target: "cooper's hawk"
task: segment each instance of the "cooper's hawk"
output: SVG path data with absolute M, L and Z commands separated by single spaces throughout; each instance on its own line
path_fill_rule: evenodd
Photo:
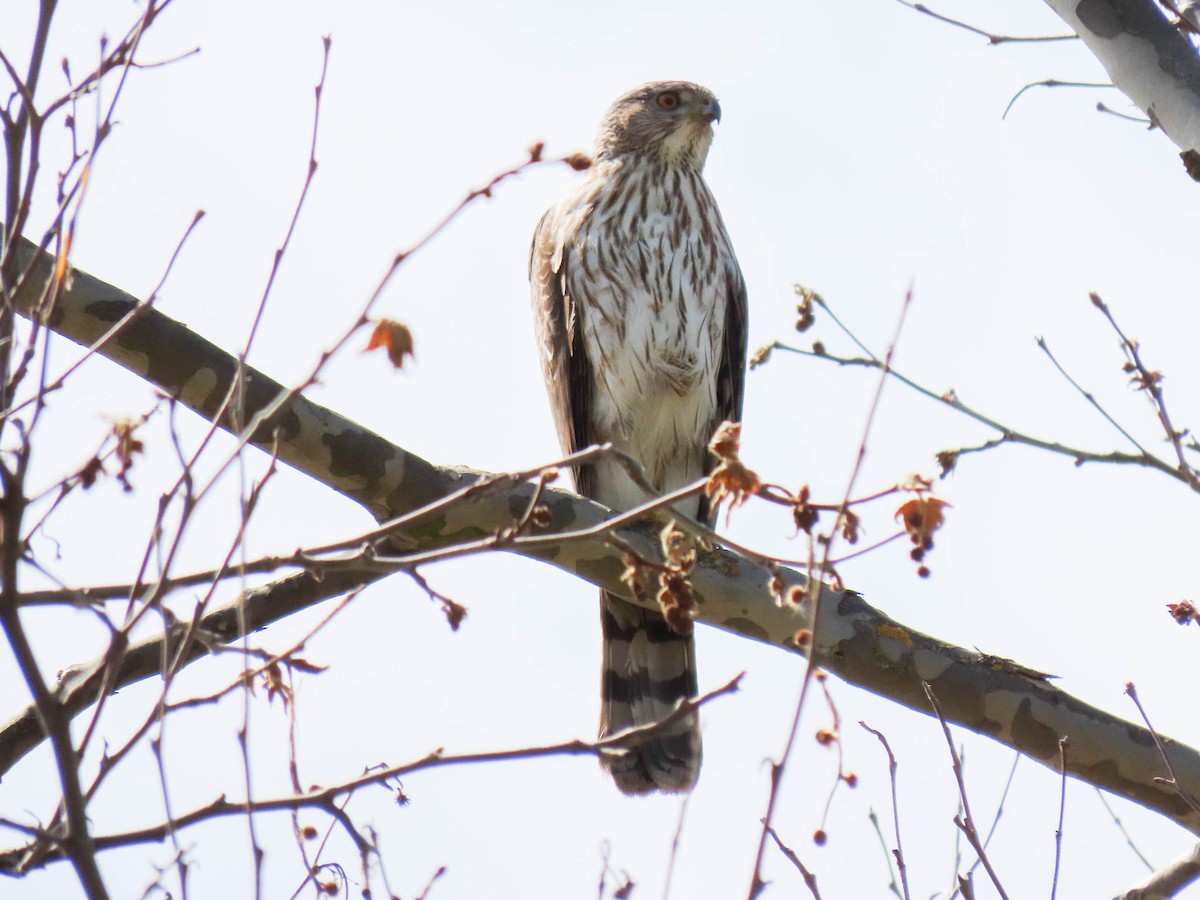
M 532 243 L 530 271 L 538 343 L 560 439 L 566 453 L 608 440 L 640 461 L 657 489 L 664 493 L 698 479 L 712 466 L 705 445 L 723 419 L 739 421 L 744 385 L 746 318 L 745 285 L 715 201 L 701 175 L 721 109 L 711 91 L 688 82 L 652 82 L 617 99 L 603 119 L 589 173 L 579 187 L 541 218 Z M 662 720 L 682 698 L 697 695 L 694 637 L 671 630 L 662 616 L 602 592 L 601 613 L 603 641 L 601 736 Z M 619 789 L 628 794 L 690 790 L 697 778 L 701 756 L 699 722 L 695 717 L 606 763 Z M 577 491 L 615 509 L 628 509 L 649 499 L 617 462 L 604 461 L 574 472 Z M 707 520 L 711 514 L 704 497 L 678 503 L 679 510 Z

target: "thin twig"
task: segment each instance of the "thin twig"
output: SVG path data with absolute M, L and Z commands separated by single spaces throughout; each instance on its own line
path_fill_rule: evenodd
M 1141 125 L 1145 125 L 1149 128 L 1154 128 L 1154 121 L 1145 117 L 1123 113 L 1112 109 L 1101 102 L 1096 102 L 1096 111 L 1106 114 Z
M 1018 99 L 1027 91 L 1035 87 L 1043 86 L 1051 88 L 1060 87 L 1095 88 L 1102 88 L 1115 89 L 1115 85 L 1108 83 L 1092 83 L 1061 81 L 1054 79 L 1046 79 L 1041 81 L 1031 83 L 1024 86 L 1011 98 L 1002 115 L 1002 119 L 1005 119 Z
M 1184 432 L 1177 430 L 1173 424 L 1167 408 L 1161 384 L 1163 375 L 1159 372 L 1148 368 L 1141 357 L 1139 343 L 1129 338 L 1120 327 L 1107 304 L 1094 292 L 1089 295 L 1093 306 L 1099 310 L 1120 339 L 1122 350 L 1127 357 L 1126 372 L 1132 375 L 1131 380 L 1135 387 L 1146 392 L 1157 415 L 1166 438 L 1175 451 L 1179 476 L 1195 490 L 1200 491 L 1200 476 L 1187 461 L 1182 443 Z
M 662 896 L 663 900 L 669 900 L 671 884 L 679 849 L 691 793 L 687 793 L 683 797 L 680 806 L 676 828 L 673 836 L 668 860 Z
M 1155 782 L 1164 783 L 1170 785 L 1191 810 L 1200 815 L 1200 802 L 1183 788 L 1177 777 L 1172 763 L 1161 738 L 1151 723 L 1145 710 L 1137 694 L 1136 688 L 1133 682 L 1127 682 L 1125 692 L 1131 699 L 1135 705 L 1154 741 L 1156 747 L 1169 775 L 1169 779 L 1156 778 Z
M 1067 774 L 1067 757 L 1069 746 L 1069 738 L 1065 735 L 1058 740 L 1061 777 L 1060 788 L 1060 804 L 1058 824 L 1055 834 L 1055 844 L 1054 865 L 1052 881 L 1051 900 L 1056 900 L 1060 870 L 1065 814 Z
M 887 739 L 883 733 L 872 728 L 860 720 L 859 725 L 877 738 L 882 745 L 888 758 L 889 774 L 895 833 L 896 846 L 894 850 L 894 856 L 899 872 L 903 896 L 904 900 L 911 900 L 907 878 L 907 868 L 903 854 L 899 816 L 897 780 L 898 764 Z
M 920 3 L 910 2 L 910 0 L 896 0 L 902 5 L 942 22 L 986 38 L 991 45 L 997 45 L 1003 43 L 1032 43 L 1066 41 L 1079 39 L 1077 34 L 1042 36 L 1015 36 L 996 34 L 936 12 Z
M 1000 436 L 976 447 L 964 447 L 939 454 L 939 459 L 944 459 L 943 468 L 948 471 L 958 457 L 1008 444 L 1017 444 L 1032 447 L 1071 458 L 1077 466 L 1088 462 L 1136 465 L 1156 470 L 1188 483 L 1175 466 L 1152 454 L 1133 454 L 1114 451 L 1105 453 L 1087 450 L 1056 442 L 1035 438 L 999 422 L 961 402 L 953 392 L 938 393 L 913 381 L 893 368 L 889 375 L 916 392 L 997 431 Z M 861 357 L 845 357 L 792 346 L 777 341 L 769 346 L 773 349 L 822 360 L 842 366 L 882 369 L 882 361 L 872 355 Z
M 1035 339 L 1036 344 L 1045 354 L 1057 370 L 1106 421 L 1110 424 L 1143 455 L 1148 455 L 1148 451 L 1100 405 L 1093 394 L 1082 387 L 1065 369 L 1050 350 L 1044 338 L 1040 336 Z
M 973 822 L 966 790 L 961 762 L 941 706 L 928 682 L 922 682 L 922 686 L 943 730 L 952 759 L 952 767 L 958 787 L 964 815 L 955 817 L 954 822 L 962 832 L 974 850 L 1002 900 L 1008 900 L 1008 896 L 1001 884 L 997 874 L 993 868 Z
M 996 811 L 983 843 L 985 849 L 989 847 L 992 839 L 996 832 L 1004 811 L 1007 798 L 1013 784 L 1018 765 L 1022 757 L 1021 752 L 1016 752 L 1011 768 L 997 805 Z M 960 857 L 957 844 L 961 834 L 956 831 L 956 865 L 955 870 L 957 874 Z M 968 875 L 972 874 L 981 863 L 977 858 L 968 871 Z M 948 900 L 953 900 L 958 892 L 957 888 L 952 891 Z
M 783 843 L 774 828 L 762 820 L 765 832 L 774 842 L 778 848 L 801 874 L 805 884 L 813 896 L 814 900 L 820 900 L 821 896 L 818 889 L 816 876 L 802 862 L 792 848 Z
M 700 707 L 721 696 L 737 691 L 744 673 L 740 673 L 724 685 L 697 698 L 681 699 L 673 710 L 661 720 L 591 741 L 573 740 L 555 744 L 501 751 L 451 755 L 436 750 L 419 760 L 370 772 L 331 787 L 315 789 L 295 795 L 262 800 L 230 801 L 223 796 L 200 808 L 176 817 L 171 827 L 181 829 L 216 818 L 233 815 L 239 816 L 307 807 L 323 808 L 333 816 L 336 799 L 368 785 L 381 784 L 414 772 L 438 768 L 570 755 L 599 756 L 622 752 L 676 726 L 680 720 L 693 716 Z M 168 825 L 157 825 L 134 831 L 100 836 L 93 840 L 98 851 L 162 840 L 168 833 Z M 26 857 L 29 847 L 0 852 L 0 871 L 11 870 L 12 861 Z M 59 847 L 51 847 L 40 858 L 41 863 L 59 861 L 64 855 Z
M 769 794 L 748 894 L 748 900 L 753 900 L 766 885 L 761 876 L 761 870 L 768 830 L 771 824 L 776 804 L 781 777 L 795 745 L 804 706 L 813 675 L 814 661 L 811 653 L 805 656 L 805 665 L 800 691 L 782 756 L 779 762 L 772 761 Z M 865 458 L 867 442 L 891 368 L 892 360 L 912 298 L 911 287 L 905 294 L 895 332 L 882 364 L 881 372 L 843 498 L 826 544 L 820 570 L 826 571 L 834 542 L 847 512 L 847 504 L 852 494 Z M 819 606 L 822 593 L 816 579 L 810 579 L 808 585 L 812 625 L 807 646 L 814 648 L 819 646 L 817 628 L 820 621 Z
M 1125 839 L 1127 846 L 1143 864 L 1149 872 L 1155 872 L 1155 867 L 1138 848 L 1116 812 L 1108 802 L 1103 791 L 1097 787 L 1094 789 L 1098 798 L 1115 825 Z
M 872 826 L 884 857 L 889 877 L 888 890 L 900 900 L 904 900 L 901 893 L 893 863 L 894 859 L 893 850 L 889 848 L 888 841 L 884 838 L 878 816 L 873 807 L 868 808 L 868 820 Z

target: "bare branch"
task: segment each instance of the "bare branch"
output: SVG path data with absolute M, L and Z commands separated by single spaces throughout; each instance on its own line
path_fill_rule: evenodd
M 767 834 L 783 854 L 800 873 L 806 886 L 815 900 L 822 900 L 818 888 L 816 876 L 806 867 L 792 848 L 782 842 L 775 829 L 765 822 L 765 818 L 762 823 Z
M 1111 81 L 1170 138 L 1181 151 L 1194 151 L 1200 148 L 1200 59 L 1188 37 L 1169 21 L 1157 3 L 1152 0 L 1096 0 L 1083 4 L 1070 0 L 1045 0 L 1048 4 L 1080 38 L 1105 69 Z
M 1200 845 L 1196 845 L 1187 854 L 1155 873 L 1149 878 L 1118 896 L 1115 900 L 1167 900 L 1176 896 L 1188 886 L 1200 878 Z
M 1050 88 L 1063 87 L 1086 88 L 1100 88 L 1115 89 L 1115 86 L 1110 83 L 1062 81 L 1055 79 L 1048 79 L 1032 83 L 1024 86 L 1011 98 L 1002 115 L 1002 119 L 1005 119 L 1018 99 L 1027 91 L 1036 87 L 1046 87 Z
M 1153 740 L 1161 760 L 1169 774 L 1169 779 L 1156 778 L 1155 780 L 1163 782 L 1167 784 L 1178 793 L 1179 797 L 1195 812 L 1200 813 L 1200 802 L 1193 793 L 1186 788 L 1180 781 L 1163 739 L 1153 727 L 1145 710 L 1139 698 L 1134 684 L 1130 681 L 1126 686 L 1126 693 L 1134 703 L 1145 724 Z
M 1058 826 L 1055 832 L 1055 843 L 1054 866 L 1052 881 L 1051 900 L 1056 898 L 1060 870 L 1066 799 L 1067 760 L 1069 745 L 1069 738 L 1064 735 L 1059 741 L 1061 779 L 1060 780 L 1060 804 Z
M 921 3 L 910 2 L 910 0 L 896 0 L 901 4 L 913 10 L 950 25 L 987 38 L 989 44 L 994 45 L 1005 43 L 1053 42 L 1075 40 L 1079 39 L 1077 34 L 1042 36 L 1012 36 L 993 33 L 980 28 L 933 11 Z
M 890 782 L 896 845 L 894 852 L 894 857 L 899 871 L 902 893 L 904 900 L 911 900 L 907 878 L 907 868 L 904 858 L 902 846 L 898 804 L 897 777 L 898 764 L 885 735 L 860 721 L 860 726 L 873 735 L 880 741 L 886 753 L 888 759 L 889 777 Z
M 1156 470 L 1183 482 L 1194 490 L 1200 491 L 1200 477 L 1183 457 L 1182 439 L 1185 433 L 1174 429 L 1165 408 L 1157 381 L 1161 376 L 1130 357 L 1130 364 L 1144 382 L 1158 390 L 1157 396 L 1147 387 L 1160 422 L 1167 434 L 1178 461 L 1174 464 L 1147 451 L 1097 403 L 1094 397 L 1071 379 L 1045 347 L 1042 339 L 1037 340 L 1056 367 L 1090 404 L 1097 409 L 1121 434 L 1138 448 L 1138 453 L 1114 451 L 1107 452 L 1088 450 L 1058 442 L 1036 438 L 986 415 L 962 402 L 952 390 L 939 393 L 914 381 L 895 369 L 887 369 L 888 374 L 914 391 L 998 432 L 999 436 L 975 446 L 960 447 L 940 452 L 937 456 L 945 476 L 962 456 L 985 451 L 1007 444 L 1023 445 L 1068 457 L 1078 466 L 1087 463 L 1135 465 Z M 823 298 L 814 294 L 813 300 L 865 355 L 854 357 L 831 354 L 821 344 L 810 350 L 777 341 L 761 349 L 756 356 L 760 365 L 773 351 L 778 350 L 845 366 L 885 370 L 885 361 L 868 349 L 836 316 Z M 1122 349 L 1129 357 L 1131 347 L 1137 349 L 1136 342 L 1130 342 L 1116 324 L 1106 306 L 1093 294 L 1091 300 L 1106 316 L 1122 340 Z
M 990 862 L 973 820 L 966 791 L 962 765 L 947 722 L 937 698 L 929 684 L 925 682 L 924 686 L 927 697 L 942 727 L 952 759 L 952 767 L 959 790 L 959 795 L 963 811 L 963 817 L 956 816 L 954 821 L 973 848 L 1002 900 L 1008 900 L 1008 896 L 1004 890 L 995 871 Z
M 482 753 L 447 755 L 439 749 L 416 761 L 375 770 L 328 788 L 319 788 L 293 795 L 271 799 L 233 802 L 223 796 L 202 807 L 176 817 L 169 822 L 134 831 L 95 837 L 97 851 L 163 840 L 173 832 L 219 817 L 294 810 L 305 807 L 321 809 L 341 822 L 362 850 L 374 850 L 358 832 L 337 802 L 339 798 L 368 785 L 383 784 L 406 775 L 429 769 L 569 755 L 600 756 L 624 752 L 653 736 L 669 729 L 681 719 L 692 715 L 702 706 L 721 696 L 736 692 L 744 672 L 721 686 L 697 698 L 680 700 L 673 711 L 659 721 L 629 729 L 594 741 L 574 740 L 548 745 Z M 0 852 L 0 873 L 22 872 L 64 858 L 64 853 L 56 846 L 38 846 Z M 50 840 L 40 835 L 36 840 L 44 844 Z

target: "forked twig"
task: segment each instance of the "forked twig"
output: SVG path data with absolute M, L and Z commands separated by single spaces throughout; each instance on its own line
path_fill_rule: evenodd
M 911 900 L 907 878 L 907 868 L 903 853 L 899 817 L 897 779 L 898 764 L 887 739 L 883 733 L 872 728 L 860 720 L 859 725 L 879 740 L 885 750 L 888 760 L 889 776 L 891 788 L 891 794 L 896 845 L 893 854 L 899 871 L 903 900 Z
M 952 760 L 952 767 L 959 790 L 959 796 L 963 810 L 963 816 L 955 816 L 954 822 L 968 840 L 1002 900 L 1008 900 L 1008 896 L 987 856 L 985 848 L 974 825 L 966 789 L 961 762 L 941 706 L 928 682 L 922 682 L 922 686 L 944 733 Z M 966 883 L 960 878 L 960 889 L 967 898 L 967 889 L 962 886 Z
M 747 900 L 754 900 L 766 884 L 760 875 L 767 837 L 778 795 L 779 783 L 796 742 L 802 713 L 814 672 L 814 661 L 810 653 L 805 658 L 805 667 L 799 695 L 782 757 L 779 762 L 772 761 L 768 801 L 756 854 L 754 867 Z M 911 286 L 903 300 L 894 335 L 881 366 L 881 371 L 843 499 L 829 537 L 824 546 L 824 558 L 821 562 L 822 572 L 827 567 L 837 534 L 847 513 L 849 500 L 852 495 L 865 458 L 867 441 L 881 400 L 883 390 L 891 370 L 891 363 L 912 299 Z M 813 631 L 809 634 L 809 647 L 819 646 L 816 628 L 820 620 L 819 607 L 821 593 L 815 579 L 810 579 L 809 589 L 812 613 Z
M 1169 775 L 1168 779 L 1156 778 L 1156 782 L 1166 784 L 1173 788 L 1180 798 L 1196 813 L 1200 815 L 1200 804 L 1194 796 L 1183 788 L 1178 779 L 1172 763 L 1160 736 L 1151 723 L 1145 710 L 1137 694 L 1136 688 L 1133 682 L 1128 682 L 1124 692 L 1129 696 L 1135 705 L 1154 741 L 1156 747 Z
M 767 823 L 765 819 L 761 821 L 766 833 L 774 842 L 777 847 L 800 873 L 805 884 L 813 896 L 814 900 L 821 900 L 821 896 L 819 891 L 815 874 L 805 866 L 793 849 L 783 842 L 774 828 Z

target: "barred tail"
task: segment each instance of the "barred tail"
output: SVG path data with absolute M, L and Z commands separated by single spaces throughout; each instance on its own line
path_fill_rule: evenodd
M 679 700 L 697 696 L 694 637 L 673 632 L 662 616 L 604 592 L 601 599 L 602 638 L 602 697 L 599 735 L 603 737 L 631 728 L 661 721 L 675 708 Z M 681 792 L 690 790 L 696 782 L 701 762 L 701 740 L 697 713 L 692 712 L 676 725 L 649 738 L 621 756 L 605 757 L 603 761 L 623 794 L 644 794 L 654 791 Z

